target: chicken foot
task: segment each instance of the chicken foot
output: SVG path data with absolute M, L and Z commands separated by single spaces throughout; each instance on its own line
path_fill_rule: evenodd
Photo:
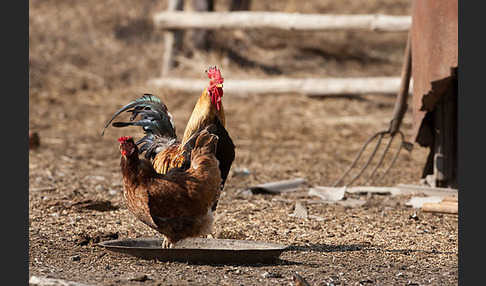
M 174 248 L 174 244 L 169 242 L 168 238 L 165 236 L 164 235 L 162 242 L 162 248 L 167 249 Z

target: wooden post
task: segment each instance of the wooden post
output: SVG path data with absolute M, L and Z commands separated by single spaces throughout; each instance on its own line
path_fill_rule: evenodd
M 230 11 L 248 11 L 250 7 L 250 0 L 232 0 L 230 6 Z
M 212 31 L 208 30 L 197 29 L 192 31 L 192 41 L 195 49 L 204 50 L 208 51 L 211 47 L 211 42 L 210 40 L 212 36 Z M 214 12 L 214 0 L 192 0 L 193 10 L 200 12 Z M 250 0 L 232 0 L 230 6 L 230 11 L 234 11 L 249 10 Z
M 196 29 L 192 31 L 192 38 L 193 44 L 195 49 L 205 50 L 208 51 L 211 46 L 210 37 L 211 39 L 212 32 L 208 30 Z M 193 10 L 200 12 L 209 12 L 214 11 L 214 0 L 192 0 Z
M 164 49 L 162 69 L 161 75 L 164 77 L 168 75 L 171 68 L 175 66 L 174 56 L 176 52 L 180 50 L 182 46 L 183 31 L 179 30 L 169 30 L 165 32 L 164 39 Z M 171 12 L 178 10 L 183 11 L 183 4 L 184 4 L 183 0 L 168 0 L 168 6 L 167 11 Z

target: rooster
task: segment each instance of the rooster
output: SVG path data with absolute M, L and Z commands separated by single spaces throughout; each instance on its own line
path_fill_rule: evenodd
M 155 170 L 160 174 L 166 174 L 173 168 L 188 169 L 191 161 L 191 151 L 194 145 L 195 135 L 209 125 L 214 125 L 213 132 L 219 139 L 215 155 L 218 160 L 221 174 L 221 189 L 222 191 L 235 156 L 235 146 L 225 127 L 225 117 L 222 102 L 224 80 L 219 69 L 211 66 L 206 72 L 210 80 L 208 86 L 204 89 L 195 106 L 186 126 L 182 140 L 178 141 L 172 116 L 163 102 L 157 96 L 146 94 L 124 106 L 114 114 L 104 127 L 103 132 L 116 117 L 125 111 L 131 113 L 130 122 L 113 122 L 113 127 L 142 126 L 145 134 L 143 138 L 136 142 L 136 146 L 141 144 L 140 151 L 145 153 L 145 158 L 150 159 Z M 218 201 L 216 201 L 212 208 L 215 212 Z M 134 121 L 138 114 L 142 119 Z
M 158 174 L 150 161 L 144 158 L 139 158 L 139 150 L 132 137 L 119 137 L 121 157 L 120 165 L 123 178 L 124 191 L 123 193 L 129 210 L 142 222 L 164 235 L 162 247 L 169 248 L 179 241 L 189 237 L 195 237 L 210 233 L 213 221 L 213 214 L 212 207 L 220 194 L 221 175 L 215 153 L 217 149 L 218 137 L 210 133 L 210 129 L 215 125 L 211 125 L 194 135 L 194 145 L 191 151 L 190 167 L 185 170 L 178 168 L 172 168 L 165 174 Z

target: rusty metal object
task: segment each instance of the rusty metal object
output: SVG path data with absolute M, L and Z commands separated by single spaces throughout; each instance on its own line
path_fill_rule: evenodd
M 364 144 L 351 164 L 338 180 L 334 183 L 333 187 L 335 187 L 342 182 L 345 177 L 356 165 L 367 146 L 376 138 L 378 138 L 375 146 L 370 156 L 364 165 L 352 179 L 346 184 L 343 186 L 348 186 L 354 183 L 361 176 L 371 163 L 379 148 L 384 137 L 388 135 L 389 136 L 389 140 L 378 162 L 375 167 L 371 172 L 366 182 L 373 182 L 384 177 L 395 163 L 402 148 L 411 151 L 413 144 L 404 140 L 404 134 L 399 129 L 408 106 L 407 101 L 407 97 L 409 89 L 411 74 L 412 59 L 411 42 L 411 37 L 409 32 L 404 58 L 404 63 L 402 69 L 400 90 L 397 95 L 392 118 L 388 130 L 379 131 L 370 137 Z M 378 169 L 382 164 L 387 153 L 393 141 L 398 133 L 401 141 L 400 145 L 387 169 L 383 172 L 381 176 L 377 178 L 374 176 Z
M 414 0 L 412 4 L 412 25 L 411 29 L 413 54 L 412 59 L 412 71 L 414 83 L 413 88 L 413 127 L 414 141 L 424 147 L 429 147 L 430 151 L 422 175 L 431 186 L 450 187 L 455 187 L 457 183 L 457 95 L 458 39 L 458 0 L 440 0 L 418 1 Z
M 422 134 L 420 130 L 426 113 L 432 111 L 446 89 L 449 88 L 451 76 L 453 77 L 453 69 L 458 67 L 458 0 L 436 0 L 420 1 L 414 0 L 412 3 L 412 24 L 411 31 L 413 56 L 412 54 L 413 96 L 413 116 L 415 140 L 420 144 L 427 147 L 427 141 L 421 140 L 420 136 L 427 136 Z

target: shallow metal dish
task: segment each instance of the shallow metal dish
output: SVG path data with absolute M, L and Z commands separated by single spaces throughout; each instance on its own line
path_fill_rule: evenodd
M 242 264 L 267 263 L 276 261 L 280 255 L 289 246 L 277 244 L 255 241 L 243 240 L 221 239 L 192 238 L 184 240 L 176 244 L 174 248 L 166 249 L 162 248 L 162 238 L 139 238 L 137 239 L 125 239 L 105 241 L 98 244 L 108 250 L 147 259 L 157 259 L 163 261 L 175 261 L 197 263 L 232 264 Z

